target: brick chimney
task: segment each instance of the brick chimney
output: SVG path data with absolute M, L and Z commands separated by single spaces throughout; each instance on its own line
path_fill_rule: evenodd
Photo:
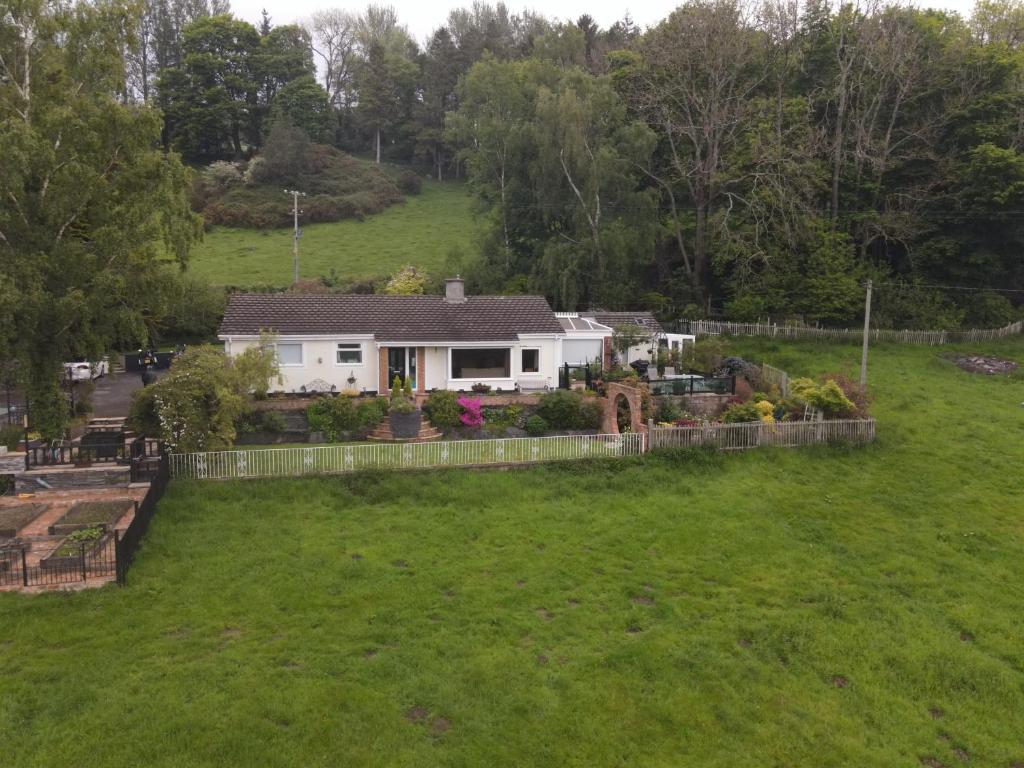
M 465 303 L 466 299 L 465 292 L 464 280 L 457 276 L 454 278 L 445 279 L 445 293 L 444 302 L 453 304 Z

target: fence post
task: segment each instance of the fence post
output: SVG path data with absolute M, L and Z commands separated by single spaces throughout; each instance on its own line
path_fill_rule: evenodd
M 25 545 L 22 545 L 21 550 L 21 562 L 22 576 L 23 586 L 28 587 L 29 583 L 27 565 Z
M 643 444 L 641 452 L 649 452 L 652 448 L 655 427 L 653 418 L 649 418 L 647 424 L 648 427 L 646 439 Z
M 87 579 L 86 556 L 85 551 L 86 545 L 83 541 L 80 548 L 81 566 L 81 570 L 82 580 L 86 581 Z

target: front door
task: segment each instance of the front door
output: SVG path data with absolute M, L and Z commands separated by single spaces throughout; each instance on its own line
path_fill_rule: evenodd
M 388 386 L 392 387 L 395 376 L 398 376 L 403 384 L 408 379 L 414 392 L 417 388 L 416 347 L 388 347 Z

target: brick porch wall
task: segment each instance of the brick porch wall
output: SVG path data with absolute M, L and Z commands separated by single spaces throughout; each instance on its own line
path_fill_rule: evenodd
M 388 353 L 386 347 L 380 347 L 378 351 L 378 393 L 385 396 L 390 390 L 390 383 L 388 380 Z
M 426 366 L 425 357 L 425 347 L 416 347 L 416 360 L 417 380 L 416 393 L 425 393 Z
M 612 340 L 610 336 L 603 339 L 603 364 L 602 366 L 604 370 L 609 370 L 612 366 Z

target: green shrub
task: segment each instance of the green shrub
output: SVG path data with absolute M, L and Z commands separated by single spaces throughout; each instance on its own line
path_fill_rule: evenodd
M 516 427 L 520 425 L 523 412 L 522 406 L 518 405 L 512 405 L 505 407 L 487 408 L 483 410 L 485 422 L 488 426 L 492 426 L 500 428 Z
M 663 400 L 655 413 L 654 420 L 659 423 L 671 423 L 683 418 L 684 414 L 682 410 L 676 404 L 669 400 Z
M 827 416 L 834 418 L 857 413 L 858 407 L 844 393 L 842 388 L 838 382 L 831 379 L 819 385 L 809 378 L 797 378 L 790 382 L 790 397 L 798 403 L 811 406 L 820 410 Z
M 422 180 L 418 174 L 411 170 L 406 169 L 400 172 L 397 178 L 397 187 L 404 193 L 408 195 L 416 195 L 421 192 L 422 184 Z
M 826 416 L 839 417 L 852 413 L 855 409 L 854 403 L 848 399 L 836 381 L 830 380 L 819 386 L 815 397 L 811 404 L 823 411 Z
M 752 402 L 733 404 L 728 406 L 722 415 L 722 423 L 729 423 L 756 422 L 761 420 L 761 413 L 758 409 L 756 404 Z
M 565 390 L 556 390 L 541 397 L 537 410 L 537 415 L 541 417 L 554 429 L 590 429 L 599 427 L 601 417 L 601 405 L 595 400 L 585 399 L 579 392 Z
M 349 398 L 339 397 L 318 399 L 307 408 L 306 413 L 310 431 L 322 433 L 328 442 L 335 442 L 345 433 L 355 431 L 359 425 L 355 407 Z
M 357 428 L 362 431 L 367 431 L 372 429 L 378 425 L 387 413 L 387 402 L 382 398 L 375 398 L 361 402 L 356 408 L 356 420 Z
M 24 430 L 17 426 L 11 425 L 0 428 L 0 446 L 4 446 L 10 451 L 16 450 L 19 442 L 22 438 L 24 434 Z
M 450 429 L 459 425 L 459 417 L 461 413 L 461 408 L 458 404 L 458 393 L 446 390 L 438 390 L 431 393 L 423 407 L 424 411 L 434 426 L 440 429 Z
M 260 424 L 265 431 L 273 433 L 277 433 L 285 431 L 287 426 L 284 415 L 278 411 L 263 411 L 260 420 Z
M 550 428 L 548 422 L 542 417 L 538 415 L 533 415 L 526 420 L 525 427 L 525 431 L 531 436 L 535 437 L 544 435 Z

